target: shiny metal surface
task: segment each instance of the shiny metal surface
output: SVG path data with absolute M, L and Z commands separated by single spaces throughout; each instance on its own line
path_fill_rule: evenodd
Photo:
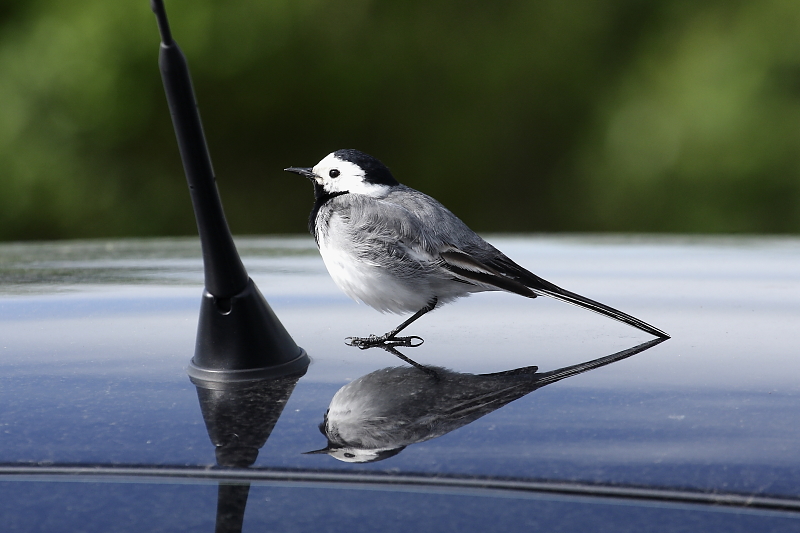
M 638 354 L 533 391 L 468 423 L 407 445 L 401 452 L 368 464 L 341 462 L 325 454 L 303 454 L 327 445 L 318 428 L 336 392 L 366 375 L 406 365 L 380 348 L 363 351 L 344 345 L 345 336 L 383 332 L 398 320 L 348 300 L 331 282 L 310 238 L 245 238 L 236 240 L 247 269 L 295 341 L 309 353 L 313 363 L 294 388 L 251 468 L 507 478 L 800 498 L 800 424 L 797 339 L 800 320 L 800 239 L 714 238 L 502 237 L 488 239 L 520 264 L 565 287 L 631 313 L 669 332 L 673 338 Z M 0 252 L 0 463 L 7 466 L 68 465 L 147 465 L 203 467 L 216 465 L 215 450 L 201 412 L 197 390 L 185 372 L 193 351 L 203 278 L 199 247 L 193 239 L 1 245 Z M 650 340 L 646 333 L 544 297 L 533 301 L 508 294 L 480 294 L 433 312 L 410 328 L 427 342 L 401 352 L 423 364 L 447 368 L 459 374 L 492 374 L 533 365 L 543 373 L 623 351 Z

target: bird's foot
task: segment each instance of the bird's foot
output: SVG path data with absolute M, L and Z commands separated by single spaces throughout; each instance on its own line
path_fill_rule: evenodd
M 389 334 L 385 334 L 381 336 L 371 335 L 365 338 L 355 337 L 346 337 L 345 344 L 359 348 L 363 350 L 375 347 L 418 347 L 424 343 L 424 339 L 418 336 L 398 337 Z
M 437 382 L 441 380 L 439 374 L 432 368 L 420 364 L 404 355 L 395 348 L 399 346 L 417 347 L 425 341 L 421 338 L 415 336 L 403 338 L 390 337 L 388 334 L 380 337 L 372 335 L 368 339 L 348 337 L 345 342 L 351 346 L 357 346 L 362 349 L 366 349 L 378 347 L 396 356 L 409 364 L 431 376 Z M 355 341 L 367 341 L 366 343 L 356 344 Z M 412 342 L 416 340 L 420 341 L 416 345 Z

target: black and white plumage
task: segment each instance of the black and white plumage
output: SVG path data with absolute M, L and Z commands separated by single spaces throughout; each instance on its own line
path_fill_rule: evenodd
M 332 152 L 312 168 L 291 167 L 286 170 L 309 178 L 314 184 L 315 202 L 309 221 L 309 228 L 316 241 L 325 264 L 335 283 L 349 296 L 382 312 L 415 313 L 411 318 L 383 336 L 351 339 L 352 344 L 361 347 L 375 346 L 388 341 L 409 342 L 413 337 L 400 338 L 396 335 L 413 321 L 434 308 L 476 292 L 503 290 L 531 298 L 544 295 L 594 311 L 663 338 L 669 337 L 666 333 L 632 316 L 554 285 L 521 267 L 479 236 L 440 203 L 431 197 L 397 182 L 387 167 L 375 158 L 356 150 L 346 149 Z

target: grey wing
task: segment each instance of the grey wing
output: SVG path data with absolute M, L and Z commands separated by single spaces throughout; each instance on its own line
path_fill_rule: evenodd
M 357 196 L 350 200 L 346 217 L 354 238 L 363 243 L 362 250 L 367 254 L 370 249 L 376 252 L 388 253 L 396 258 L 407 258 L 411 261 L 440 266 L 442 262 L 439 252 L 450 247 L 450 236 L 460 231 L 459 224 L 468 230 L 459 219 L 435 200 L 410 188 L 401 186 L 384 198 L 374 198 L 363 196 Z M 481 241 L 480 237 L 474 236 Z
M 348 216 L 354 232 L 363 243 L 364 253 L 379 250 L 401 261 L 406 269 L 411 262 L 429 271 L 436 270 L 443 276 L 490 290 L 505 290 L 535 299 L 536 294 L 516 277 L 494 266 L 491 262 L 502 261 L 513 262 L 484 240 L 435 199 L 408 187 L 400 186 L 383 199 L 360 197 L 351 204 Z
M 394 231 L 416 250 L 437 257 L 442 250 L 455 246 L 484 247 L 492 248 L 456 216 L 435 199 L 411 188 L 399 185 L 385 198 L 377 201 L 393 215 L 385 218 L 387 224 L 393 226 Z

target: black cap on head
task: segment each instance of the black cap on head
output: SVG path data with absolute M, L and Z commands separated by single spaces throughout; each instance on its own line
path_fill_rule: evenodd
M 356 164 L 365 171 L 365 181 L 375 184 L 394 186 L 399 184 L 385 165 L 377 159 L 360 151 L 353 149 L 342 149 L 334 152 L 334 156 L 341 160 L 350 162 Z

